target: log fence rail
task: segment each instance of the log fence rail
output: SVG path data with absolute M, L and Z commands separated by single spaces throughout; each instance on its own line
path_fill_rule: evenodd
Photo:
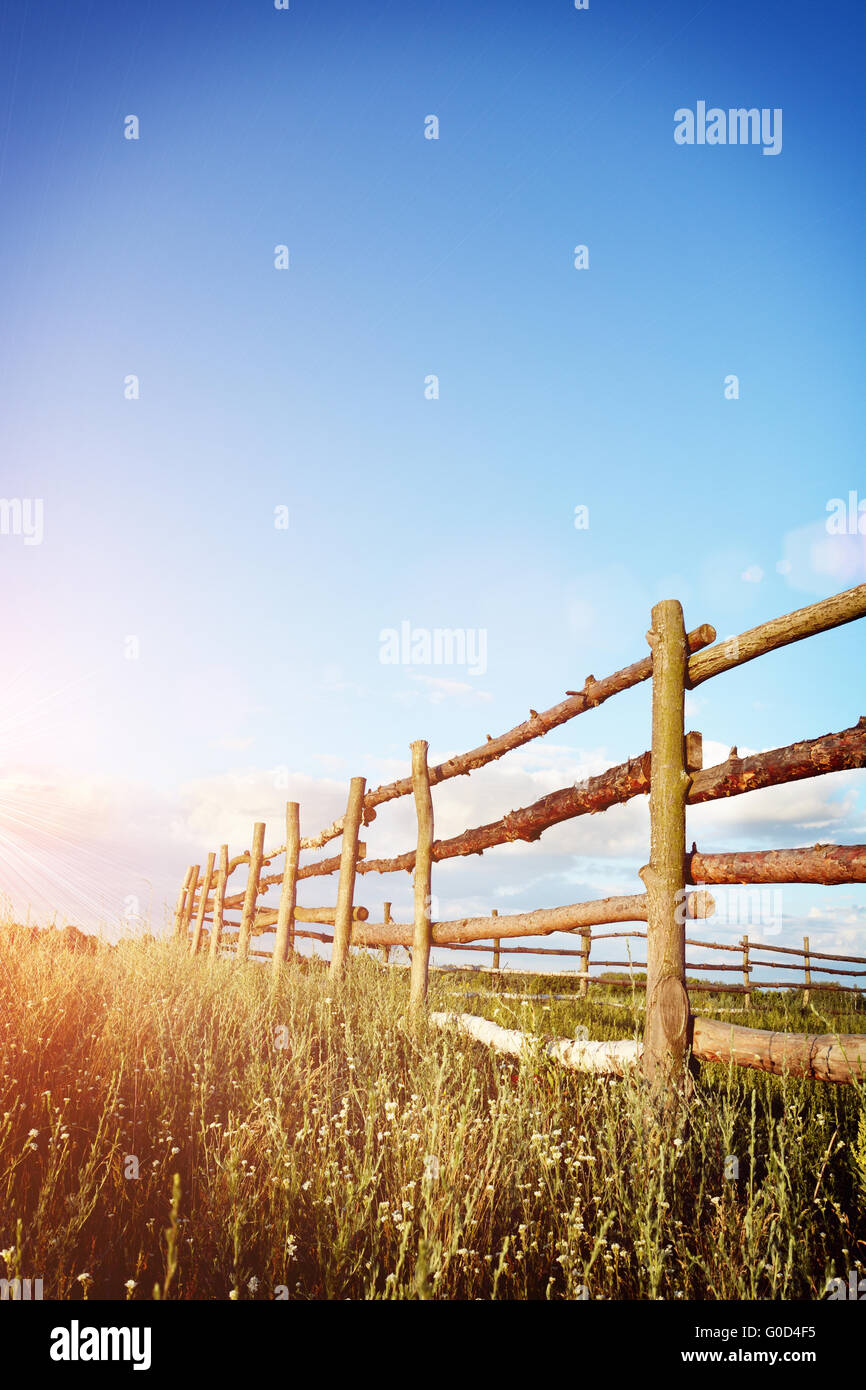
M 264 822 L 255 824 L 251 848 L 229 860 L 227 846 L 187 871 L 175 909 L 175 935 L 195 955 L 208 935 L 210 958 L 234 949 L 237 958 L 268 956 L 277 975 L 300 937 L 331 944 L 330 976 L 337 982 L 346 971 L 350 947 L 381 948 L 386 963 L 393 945 L 411 948 L 411 1006 L 416 1011 L 425 1004 L 431 948 L 492 953 L 497 968 L 505 954 L 579 956 L 580 997 L 587 999 L 590 983 L 646 989 L 646 1026 L 640 1064 L 649 1080 L 667 1087 L 689 1050 L 697 1056 L 697 1039 L 710 1036 L 690 1010 L 689 992 L 714 989 L 744 995 L 747 1008 L 754 990 L 793 986 L 756 980 L 755 970 L 801 971 L 805 1003 L 814 989 L 857 992 L 860 986 L 815 982 L 816 973 L 856 978 L 866 971 L 841 969 L 838 964 L 866 966 L 866 958 L 813 951 L 806 936 L 802 950 L 744 938 L 736 945 L 685 938 L 685 919 L 712 916 L 711 885 L 789 883 L 836 884 L 866 882 L 866 845 L 832 845 L 750 852 L 706 853 L 685 846 L 686 808 L 833 772 L 866 767 L 866 717 L 850 728 L 741 758 L 733 746 L 726 762 L 704 769 L 701 734 L 684 728 L 685 693 L 705 681 L 784 646 L 866 616 L 866 585 L 861 585 L 718 643 L 709 624 L 686 633 L 680 603 L 668 599 L 654 606 L 649 633 L 650 655 L 604 678 L 587 677 L 581 689 L 480 746 L 430 767 L 424 740 L 413 743 L 411 775 L 367 791 L 364 777 L 352 778 L 345 814 L 315 836 L 300 837 L 298 803 L 287 805 L 285 842 L 266 850 Z M 432 864 L 516 841 L 535 842 L 549 827 L 623 803 L 641 794 L 650 796 L 650 858 L 641 872 L 645 893 L 520 913 L 439 922 L 430 919 Z M 652 680 L 652 740 L 648 751 L 502 817 L 444 840 L 435 840 L 432 789 L 449 778 L 467 775 L 645 680 Z M 368 859 L 359 831 L 376 819 L 376 807 L 412 794 L 417 814 L 417 846 L 398 856 Z M 404 871 L 414 877 L 414 921 L 406 926 L 392 921 L 388 902 L 382 923 L 369 923 L 369 912 L 354 903 L 357 876 Z M 647 962 L 591 961 L 591 942 L 612 937 L 643 937 L 647 943 Z M 338 875 L 336 908 L 301 908 L 295 901 L 300 880 Z M 579 935 L 579 950 L 503 944 L 512 938 L 543 937 L 554 931 Z M 768 1060 L 759 1029 L 753 1047 L 740 1036 L 727 1053 L 738 1064 L 761 1066 Z M 784 1058 L 815 1076 L 807 1039 L 785 1034 Z M 686 961 L 686 945 L 739 953 L 738 964 Z M 697 970 L 738 972 L 742 984 L 689 984 L 687 974 Z M 590 975 L 590 965 L 628 970 L 629 981 L 605 980 Z M 646 930 L 594 934 L 593 926 L 645 921 Z M 340 837 L 341 853 L 300 864 L 300 854 L 319 851 Z M 276 930 L 272 952 L 251 951 L 251 938 Z M 227 895 L 228 879 L 240 867 L 248 869 L 244 891 Z M 860 1062 L 846 1075 L 835 1054 L 826 1079 L 851 1080 Z M 278 884 L 281 905 L 275 910 L 258 901 Z M 760 960 L 755 953 L 796 955 L 803 963 Z M 299 921 L 333 926 L 333 935 L 300 929 Z M 713 1032 L 708 1050 L 725 1054 L 724 1045 Z M 281 855 L 285 862 L 281 872 L 263 873 Z M 634 979 L 634 970 L 646 970 L 646 980 Z

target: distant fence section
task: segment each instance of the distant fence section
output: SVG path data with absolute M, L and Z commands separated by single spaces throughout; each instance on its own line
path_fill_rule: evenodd
M 687 1051 L 698 1057 L 708 1023 L 693 1016 L 688 994 L 711 988 L 744 995 L 748 1007 L 752 990 L 786 985 L 753 980 L 755 970 L 792 971 L 807 1000 L 814 988 L 854 993 L 860 986 L 812 980 L 826 974 L 854 979 L 866 972 L 841 966 L 866 966 L 866 958 L 814 952 L 806 936 L 802 950 L 743 938 L 738 944 L 705 942 L 686 935 L 686 922 L 714 915 L 713 885 L 760 885 L 798 882 L 831 885 L 866 881 L 866 845 L 826 845 L 755 852 L 707 853 L 686 846 L 685 825 L 687 807 L 866 765 L 866 717 L 846 729 L 741 758 L 734 746 L 725 762 L 704 769 L 701 734 L 684 728 L 685 692 L 773 650 L 866 616 L 865 584 L 720 642 L 709 624 L 686 633 L 680 602 L 667 599 L 652 609 L 648 656 L 599 681 L 592 675 L 557 704 L 463 754 L 431 767 L 424 740 L 412 744 L 410 775 L 368 791 L 364 777 L 352 778 L 345 814 L 315 836 L 300 837 L 298 802 L 287 803 L 284 843 L 267 850 L 264 823 L 255 823 L 250 850 L 231 858 L 225 844 L 188 869 L 175 910 L 175 936 L 197 954 L 205 944 L 211 957 L 233 950 L 239 960 L 264 954 L 251 946 L 252 938 L 273 932 L 272 967 L 277 973 L 300 938 L 331 944 L 330 972 L 336 980 L 346 970 L 350 946 L 381 948 L 386 961 L 393 946 L 411 950 L 411 1009 L 424 1007 L 432 947 L 492 953 L 496 968 L 505 954 L 576 955 L 584 995 L 592 982 L 591 967 L 629 971 L 622 984 L 646 989 L 646 1025 L 640 1060 L 646 1077 L 659 1085 L 682 1065 Z M 517 840 L 536 841 L 553 825 L 605 810 L 640 795 L 649 795 L 651 855 L 640 874 L 645 892 L 513 914 L 434 922 L 430 916 L 432 865 Z M 652 680 L 652 746 L 637 757 L 448 839 L 435 839 L 433 789 L 445 780 L 472 773 L 644 680 Z M 418 822 L 416 846 L 390 858 L 368 858 L 361 830 L 375 821 L 377 806 L 411 794 Z M 409 925 L 392 921 L 389 902 L 379 923 L 355 900 L 358 877 L 406 870 L 414 877 L 414 921 Z M 866 1037 L 839 1041 L 848 1062 L 833 1065 L 831 1077 L 815 1067 L 814 1042 L 803 1034 L 782 1034 L 785 1069 L 804 1075 L 844 1081 L 866 1074 Z M 713 1055 L 751 1066 L 765 1065 L 778 1053 L 779 1043 L 766 1043 L 761 1030 L 738 1029 L 728 1048 L 713 1034 Z M 336 906 L 304 909 L 297 904 L 297 884 L 305 878 L 337 876 Z M 646 940 L 645 961 L 609 961 L 591 957 L 593 944 L 617 936 Z M 574 934 L 580 942 L 576 950 L 504 944 L 515 938 L 542 938 L 558 931 Z M 686 962 L 686 946 L 739 954 L 737 963 Z M 689 984 L 686 973 L 707 970 L 739 974 L 738 983 Z M 595 933 L 593 927 L 644 922 L 647 929 Z M 300 860 L 339 838 L 340 854 Z M 247 870 L 243 890 L 229 893 L 229 880 L 240 869 Z M 280 905 L 268 907 L 259 899 L 278 884 Z M 756 953 L 798 958 L 790 961 L 757 959 Z M 332 927 L 330 934 L 309 929 L 313 925 Z M 633 979 L 634 970 L 646 970 L 646 980 Z M 266 872 L 281 857 L 281 869 Z

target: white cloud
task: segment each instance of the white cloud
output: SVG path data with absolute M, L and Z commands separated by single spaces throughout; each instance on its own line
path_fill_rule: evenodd
M 409 679 L 423 686 L 427 692 L 430 703 L 437 704 L 447 699 L 458 699 L 462 702 L 487 702 L 493 699 L 491 691 L 479 689 L 470 683 L 442 677 L 434 677 L 419 673 L 409 673 Z M 406 702 L 414 702 L 418 697 L 418 692 L 410 691 L 396 694 L 394 698 Z
M 827 531 L 826 520 L 820 520 L 790 531 L 783 538 L 784 558 L 777 567 L 792 588 L 811 594 L 824 595 L 852 586 L 866 579 L 866 535 L 832 534 Z

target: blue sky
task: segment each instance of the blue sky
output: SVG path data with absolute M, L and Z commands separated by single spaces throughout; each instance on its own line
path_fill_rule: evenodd
M 339 812 L 351 774 L 376 782 L 405 770 L 410 740 L 426 736 L 435 755 L 473 746 L 583 682 L 642 656 L 652 602 L 679 596 L 689 626 L 712 621 L 721 637 L 866 579 L 863 536 L 827 537 L 827 502 L 866 489 L 863 461 L 863 107 L 858 101 L 866 14 L 855 4 L 602 4 L 300 4 L 281 12 L 262 2 L 218 6 L 0 5 L 0 261 L 3 496 L 44 499 L 43 543 L 0 535 L 7 610 L 3 842 L 10 896 L 85 923 L 114 916 L 131 893 L 158 917 L 186 864 L 223 840 L 245 845 L 253 818 L 267 818 L 278 841 L 280 801 L 299 798 L 305 833 Z M 689 722 L 711 743 L 761 749 L 851 725 L 863 710 L 862 623 L 771 656 L 696 691 Z M 624 829 L 576 823 L 522 860 L 509 849 L 442 871 L 443 895 L 455 913 L 507 898 L 517 907 L 555 904 L 629 885 L 645 855 Z M 471 789 L 451 787 L 441 813 L 460 829 L 573 779 L 574 767 L 607 765 L 649 746 L 648 686 L 580 719 Z M 862 773 L 818 780 L 804 793 L 709 814 L 694 828 L 716 849 L 863 838 Z M 402 622 L 486 632 L 487 671 L 382 665 L 379 633 Z M 782 109 L 783 147 L 676 145 L 674 111 L 697 105 Z M 794 939 L 804 911 L 833 904 L 816 929 L 846 944 L 866 919 L 859 891 L 785 889 Z M 289 270 L 274 269 L 275 246 L 289 246 Z M 574 269 L 574 246 L 588 246 L 589 268 Z M 575 506 L 589 507 L 589 529 L 574 528 Z M 139 117 L 139 139 L 123 138 L 128 115 Z M 139 377 L 139 399 L 123 397 L 128 375 Z M 288 507 L 289 529 L 274 528 L 276 506 Z M 439 139 L 423 136 L 429 114 L 439 118 Z

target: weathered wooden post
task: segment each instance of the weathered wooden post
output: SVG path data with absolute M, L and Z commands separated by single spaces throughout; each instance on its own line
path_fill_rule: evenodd
M 808 1008 L 810 1000 L 811 972 L 810 945 L 808 936 L 804 936 L 804 954 L 805 958 L 804 967 L 804 982 L 803 1007 Z
M 259 880 L 264 852 L 265 823 L 254 823 L 253 839 L 249 862 L 249 870 L 239 930 L 237 946 L 237 958 L 243 960 L 248 958 L 250 933 L 254 922 L 259 885 Z
M 384 904 L 383 918 L 385 925 L 390 924 L 391 918 L 391 902 L 387 901 Z M 382 958 L 383 964 L 388 965 L 390 957 L 390 945 L 385 945 L 382 949 Z
M 656 1086 L 677 1085 L 681 1081 L 688 1036 L 690 1009 L 685 983 L 686 803 L 690 781 L 686 768 L 684 704 L 688 651 L 681 604 L 676 600 L 664 600 L 654 606 L 648 640 L 652 650 L 652 733 L 650 803 L 651 836 L 650 862 L 639 871 L 646 887 L 648 908 L 646 1016 L 642 1065 L 644 1076 Z
M 228 877 L 228 845 L 222 845 L 220 849 L 220 863 L 214 893 L 213 918 L 209 951 L 209 960 L 216 959 L 220 949 L 223 925 L 224 907 Z
M 414 927 L 410 977 L 410 1010 L 417 1011 L 425 1004 L 427 995 L 430 953 L 432 941 L 431 908 L 432 852 L 434 829 L 434 815 L 427 760 L 428 743 L 424 740 L 417 740 L 411 744 L 412 778 L 418 830 L 414 872 Z
M 190 943 L 190 954 L 194 956 L 198 953 L 200 945 L 208 897 L 210 893 L 213 877 L 213 871 L 215 859 L 215 852 L 209 852 L 207 859 L 192 939 Z
M 748 935 L 744 935 L 741 942 L 743 950 L 743 971 L 744 993 L 745 1008 L 750 1010 L 751 1004 L 750 973 L 750 960 L 749 953 L 750 945 Z
M 294 917 L 296 905 L 296 894 L 300 849 L 299 803 L 289 801 L 286 806 L 286 842 L 284 870 L 272 962 L 272 969 L 275 977 L 279 976 L 281 966 L 286 960 L 290 951 L 294 951 Z
M 185 911 L 185 906 L 191 883 L 194 866 L 189 866 L 186 872 L 176 905 L 174 928 L 174 937 L 179 940 L 182 934 Z
M 184 942 L 188 942 L 190 926 L 198 881 L 200 865 L 194 865 L 190 867 L 188 879 L 188 886 L 181 927 L 181 937 Z
M 587 998 L 588 992 L 591 943 L 591 929 L 584 929 L 581 934 L 580 969 L 581 976 L 579 984 L 579 998 L 583 999 Z
M 366 778 L 356 777 L 351 780 L 346 813 L 344 818 L 338 891 L 335 915 L 332 955 L 328 976 L 334 981 L 343 975 L 348 957 L 351 932 L 353 900 L 358 854 L 358 839 L 362 816 Z
M 494 938 L 493 963 L 493 969 L 498 972 L 500 968 L 500 950 L 501 938 Z M 493 908 L 490 914 L 494 917 L 498 917 L 498 909 Z

